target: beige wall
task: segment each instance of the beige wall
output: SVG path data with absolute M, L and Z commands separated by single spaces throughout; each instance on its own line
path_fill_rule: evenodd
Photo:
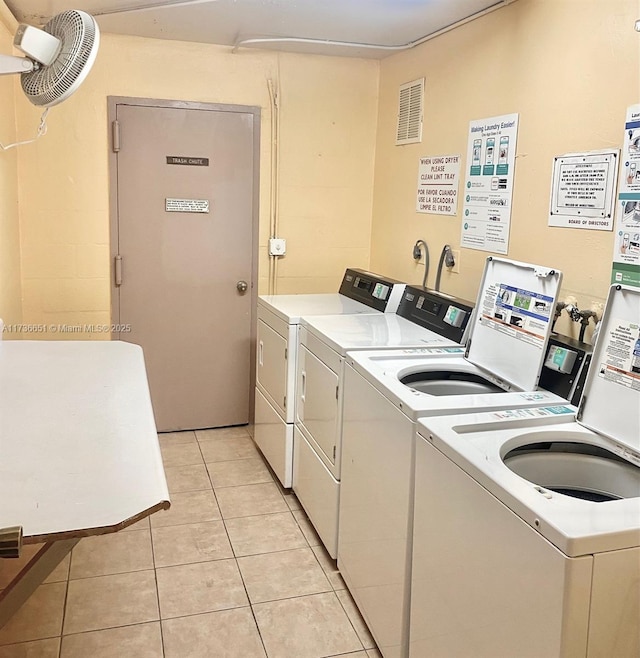
M 281 97 L 280 237 L 287 238 L 288 255 L 279 262 L 278 293 L 335 290 L 346 265 L 368 266 L 369 256 L 377 98 L 378 62 L 360 60 L 247 51 L 231 54 L 229 48 L 104 34 L 98 59 L 84 85 L 73 97 L 50 111 L 48 136 L 21 152 L 19 165 L 24 311 L 25 321 L 36 323 L 105 323 L 109 321 L 109 209 L 107 95 L 127 96 L 252 105 L 262 107 L 260 242 L 260 291 L 266 292 L 268 264 L 266 246 L 269 233 L 270 145 L 270 109 L 267 78 L 280 83 Z M 34 132 L 40 113 L 20 97 L 17 102 L 19 132 L 22 137 Z
M 7 151 L 0 150 L 0 316 L 8 325 L 22 323 L 21 305 L 21 282 L 18 203 L 17 160 L 19 152 L 15 149 Z M 15 92 L 15 77 L 3 75 L 0 79 L 0 141 L 4 144 L 14 143 L 16 136 L 14 96 Z M 13 36 L 0 19 L 0 52 L 10 54 L 12 50 L 12 40 Z M 16 333 L 8 331 L 4 334 L 4 338 L 19 337 Z
M 371 268 L 418 283 L 425 271 L 411 259 L 411 246 L 421 237 L 429 243 L 432 262 L 428 282 L 434 284 L 438 253 L 446 242 L 459 249 L 462 202 L 456 218 L 415 213 L 418 158 L 427 155 L 461 154 L 465 165 L 469 120 L 516 112 L 520 113 L 509 257 L 556 267 L 564 271 L 563 295 L 576 295 L 581 308 L 604 299 L 609 285 L 612 255 L 612 233 L 547 227 L 552 157 L 563 153 L 621 146 L 626 107 L 640 98 L 639 37 L 632 25 L 640 16 L 639 0 L 519 0 L 513 4 L 430 41 L 417 48 L 383 60 L 381 67 L 371 264 Z M 424 76 L 426 81 L 423 143 L 396 148 L 394 138 L 399 85 Z M 487 252 L 461 249 L 460 274 L 443 274 L 442 290 L 474 300 Z M 577 334 L 578 328 L 563 320 L 558 329 Z
M 419 156 L 465 152 L 468 120 L 513 112 L 521 113 L 509 257 L 553 265 L 565 271 L 563 295 L 574 294 L 583 307 L 605 297 L 611 265 L 612 233 L 549 228 L 547 222 L 551 162 L 554 154 L 620 146 L 625 108 L 638 100 L 640 88 L 639 40 L 631 25 L 640 14 L 639 0 L 521 0 L 411 50 L 378 62 L 343 58 L 318 57 L 245 50 L 236 54 L 215 46 L 105 35 L 96 65 L 80 92 L 50 113 L 48 135 L 38 143 L 0 156 L 0 215 L 1 247 L 0 311 L 7 319 L 20 317 L 20 266 L 17 249 L 16 166 L 18 170 L 24 322 L 38 323 L 101 323 L 109 321 L 109 211 L 107 95 L 134 96 L 256 105 L 262 107 L 260 242 L 260 291 L 266 292 L 270 162 L 270 115 L 267 78 L 279 82 L 281 90 L 280 236 L 288 239 L 288 255 L 278 263 L 278 293 L 334 291 L 346 265 L 363 266 L 418 283 L 424 271 L 409 257 L 416 238 L 428 240 L 433 261 L 429 282 L 433 284 L 438 253 L 445 241 L 458 248 L 461 219 L 415 213 L 417 165 Z M 393 144 L 399 84 L 426 76 L 425 130 L 422 144 L 400 147 Z M 486 252 L 462 249 L 460 274 L 443 274 L 443 290 L 474 299 Z M 1 140 L 13 136 L 15 79 L 2 78 L 0 100 Z M 16 93 L 19 138 L 33 136 L 40 113 Z M 2 50 L 10 49 L 10 34 L 0 28 Z

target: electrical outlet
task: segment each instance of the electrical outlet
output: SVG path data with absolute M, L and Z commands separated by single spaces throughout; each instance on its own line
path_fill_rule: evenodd
M 448 268 L 451 273 L 460 273 L 460 250 L 453 250 L 452 248 L 451 252 L 454 258 L 455 262 L 454 266 L 452 268 Z
M 269 256 L 286 256 L 286 240 L 281 238 L 269 238 Z
M 601 321 L 604 309 L 604 302 L 592 301 L 590 306 L 590 310 L 596 314 L 596 321 Z

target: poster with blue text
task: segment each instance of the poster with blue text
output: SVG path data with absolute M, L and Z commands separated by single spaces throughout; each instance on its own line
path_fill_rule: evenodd
M 462 247 L 502 254 L 508 253 L 518 122 L 518 113 L 470 121 L 469 128 L 461 235 L 460 243 Z
M 618 189 L 618 198 L 616 210 L 616 224 L 614 232 L 614 250 L 611 282 L 640 287 L 640 104 L 627 108 L 622 154 L 620 166 Z

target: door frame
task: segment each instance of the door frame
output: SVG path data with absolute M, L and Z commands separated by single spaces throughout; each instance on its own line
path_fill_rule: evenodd
M 247 106 L 243 105 L 118 96 L 107 96 L 108 111 L 109 155 L 108 159 L 109 185 L 110 259 L 109 267 L 110 285 L 110 303 L 111 323 L 116 326 L 120 321 L 120 305 L 115 303 L 118 298 L 118 288 L 115 284 L 115 257 L 119 252 L 117 162 L 117 153 L 114 149 L 114 136 L 113 123 L 116 119 L 118 105 L 180 109 L 190 109 L 249 114 L 253 116 L 253 172 L 251 272 L 250 288 L 251 300 L 250 333 L 249 414 L 249 425 L 253 425 L 255 402 L 257 310 L 259 250 L 259 209 L 261 108 L 257 106 Z M 111 339 L 116 340 L 118 335 L 112 332 Z

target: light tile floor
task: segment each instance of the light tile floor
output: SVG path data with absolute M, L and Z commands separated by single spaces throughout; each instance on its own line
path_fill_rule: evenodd
M 83 539 L 0 632 L 0 658 L 315 658 L 339 656 L 346 658 L 381 657 L 339 574 L 293 494 L 279 487 L 244 427 L 159 435 L 173 507 L 116 534 Z M 10 577 L 6 570 L 0 572 L 0 589 Z

